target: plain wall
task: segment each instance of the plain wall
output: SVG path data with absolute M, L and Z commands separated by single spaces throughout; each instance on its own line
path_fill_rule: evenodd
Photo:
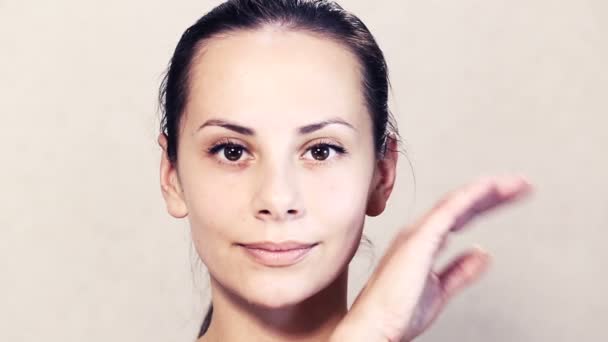
M 365 232 L 374 243 L 374 250 L 362 249 L 352 263 L 351 299 L 357 293 L 395 232 L 428 209 L 446 192 L 483 174 L 517 171 L 529 176 L 537 190 L 529 200 L 476 219 L 469 230 L 454 237 L 441 262 L 477 242 L 493 254 L 493 268 L 476 284 L 450 303 L 433 327 L 417 341 L 561 341 L 608 341 L 607 249 L 608 233 L 608 66 L 608 2 L 601 0 L 557 0 L 361 1 L 339 2 L 364 20 L 386 54 L 393 85 L 391 108 L 397 119 L 413 171 L 403 154 L 400 160 L 396 187 L 385 214 L 367 220 Z M 36 1 L 0 0 L 0 132 L 2 189 L 0 227 L 0 341 L 193 341 L 208 304 L 206 273 L 191 246 L 188 222 L 168 216 L 160 193 L 157 92 L 164 69 L 182 32 L 219 1 Z

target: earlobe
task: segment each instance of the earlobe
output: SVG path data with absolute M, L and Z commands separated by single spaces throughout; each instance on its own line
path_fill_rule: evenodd
M 167 138 L 164 133 L 160 133 L 158 137 L 158 142 L 162 150 L 160 166 L 160 179 L 161 191 L 166 204 L 167 210 L 169 214 L 176 218 L 184 218 L 188 213 L 177 171 L 174 165 L 169 160 L 167 152 Z
M 398 156 L 398 150 L 397 141 L 392 135 L 387 138 L 387 149 L 383 159 L 377 160 L 372 183 L 372 188 L 369 195 L 366 211 L 367 215 L 372 217 L 380 215 L 385 210 L 387 202 L 393 189 L 396 177 L 396 168 Z

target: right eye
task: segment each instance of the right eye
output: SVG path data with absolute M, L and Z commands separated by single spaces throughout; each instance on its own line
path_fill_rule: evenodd
M 226 139 L 216 143 L 206 151 L 211 155 L 220 163 L 231 165 L 236 165 L 240 164 L 239 160 L 243 154 L 243 152 L 248 150 L 244 146 L 235 142 Z

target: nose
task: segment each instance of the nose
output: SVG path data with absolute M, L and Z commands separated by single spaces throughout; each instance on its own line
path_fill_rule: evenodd
M 301 202 L 300 194 L 298 190 L 297 177 L 289 167 L 266 167 L 258 176 L 258 180 L 257 191 L 253 200 L 253 206 L 256 218 L 263 221 L 284 221 L 296 219 L 304 215 L 304 209 Z

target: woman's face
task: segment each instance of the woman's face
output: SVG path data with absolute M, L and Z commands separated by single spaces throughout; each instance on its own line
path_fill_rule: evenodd
M 329 39 L 308 33 L 268 27 L 259 30 L 236 32 L 209 40 L 192 63 L 189 97 L 181 124 L 176 175 L 179 186 L 179 199 L 169 199 L 170 210 L 176 216 L 189 218 L 195 248 L 217 284 L 250 302 L 269 307 L 278 307 L 299 302 L 315 294 L 333 281 L 350 261 L 359 244 L 370 194 L 374 188 L 375 168 L 371 118 L 365 107 L 356 57 L 345 47 Z M 266 242 L 277 243 L 291 241 L 315 245 L 302 256 L 297 251 L 288 256 L 258 251 L 259 259 L 244 244 Z

